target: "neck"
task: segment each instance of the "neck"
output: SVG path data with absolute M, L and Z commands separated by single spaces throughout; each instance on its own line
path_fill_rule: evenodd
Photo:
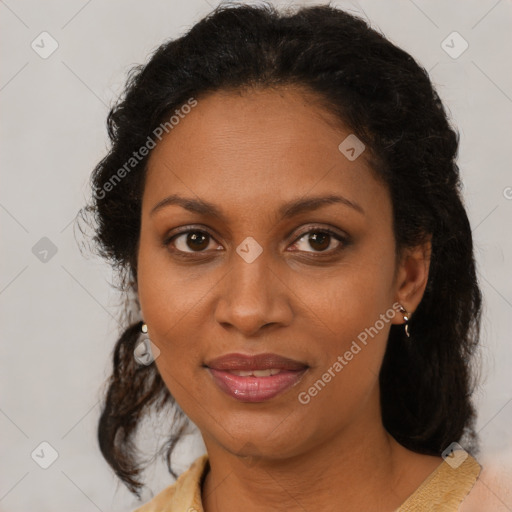
M 229 452 L 211 439 L 204 437 L 209 456 L 210 468 L 203 485 L 203 505 L 205 512 L 227 512 L 243 510 L 247 512 L 257 512 L 276 509 L 293 511 L 317 510 L 342 512 L 356 510 L 395 510 L 431 471 L 419 474 L 414 481 L 404 476 L 404 467 L 408 451 L 402 447 L 387 433 L 382 424 L 379 411 L 378 417 L 364 417 L 350 425 L 333 437 L 313 446 L 297 455 L 287 458 L 266 457 L 244 458 Z

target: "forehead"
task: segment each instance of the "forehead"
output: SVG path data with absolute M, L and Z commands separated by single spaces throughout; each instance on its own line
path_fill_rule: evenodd
M 338 147 L 352 133 L 326 110 L 322 108 L 310 93 L 293 86 L 283 86 L 278 88 L 246 91 L 219 91 L 197 99 L 197 106 L 190 110 L 156 146 L 148 162 L 144 201 L 146 209 L 170 194 L 198 196 L 220 204 L 268 205 L 279 198 L 285 200 L 303 196 L 338 192 L 360 204 L 365 210 L 386 201 L 387 190 L 375 177 L 364 152 L 354 160 L 349 160 Z

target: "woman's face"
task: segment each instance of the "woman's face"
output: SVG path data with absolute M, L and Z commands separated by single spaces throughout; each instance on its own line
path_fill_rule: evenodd
M 391 323 L 404 323 L 400 314 L 394 316 L 405 272 L 400 266 L 395 277 L 395 248 L 392 227 L 392 207 L 386 187 L 372 176 L 365 154 L 348 139 L 340 151 L 339 146 L 351 133 L 326 121 L 327 114 L 312 104 L 296 87 L 246 93 L 216 92 L 199 101 L 157 145 L 149 160 L 143 200 L 138 266 L 139 299 L 150 339 L 161 351 L 155 362 L 169 390 L 189 418 L 199 427 L 204 439 L 234 453 L 286 457 L 296 455 L 332 438 L 345 428 L 379 418 L 378 377 Z M 305 371 L 283 372 L 285 378 L 223 375 L 222 382 L 231 382 L 230 394 L 218 384 L 207 364 L 217 357 L 234 353 L 248 355 L 271 353 L 300 362 Z M 339 200 L 309 203 L 312 208 L 289 208 L 291 204 L 338 195 Z M 188 203 L 161 202 L 173 195 Z M 205 204 L 212 205 L 219 215 L 210 212 Z M 279 388 L 281 381 L 292 387 Z

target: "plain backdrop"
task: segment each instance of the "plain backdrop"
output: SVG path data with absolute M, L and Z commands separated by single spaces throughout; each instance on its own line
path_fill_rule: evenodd
M 108 149 L 105 122 L 108 110 L 122 89 L 129 68 L 146 61 L 149 53 L 165 40 L 182 34 L 216 5 L 214 0 L 138 1 L 107 0 L 38 1 L 1 0 L 0 5 L 0 50 L 1 164 L 0 219 L 1 224 L 0 321 L 0 511 L 129 511 L 140 504 L 118 481 L 100 454 L 96 438 L 100 393 L 110 370 L 111 354 L 118 328 L 119 295 L 109 286 L 111 271 L 102 261 L 80 253 L 72 222 L 87 198 L 89 174 Z M 479 276 L 485 302 L 482 329 L 482 384 L 476 396 L 479 416 L 477 428 L 483 443 L 482 459 L 512 461 L 512 347 L 511 340 L 512 292 L 511 263 L 512 186 L 511 161 L 512 76 L 510 64 L 512 2 L 504 0 L 367 1 L 331 3 L 359 14 L 418 60 L 428 71 L 461 136 L 459 163 L 463 177 L 465 202 L 473 230 Z M 196 430 L 177 448 L 176 470 L 182 471 L 205 450 Z M 146 500 L 174 481 L 160 462 L 148 472 Z M 36 455 L 57 459 L 45 470 Z M 149 451 L 159 437 L 151 429 L 147 436 Z M 451 48 L 451 56 L 442 45 L 448 36 Z M 458 57 L 453 56 L 468 44 L 467 49 Z M 158 429 L 165 433 L 165 420 Z M 309 5 L 322 2 L 295 2 Z

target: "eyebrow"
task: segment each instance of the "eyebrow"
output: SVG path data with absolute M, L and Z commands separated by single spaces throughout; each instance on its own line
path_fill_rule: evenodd
M 281 205 L 277 213 L 283 218 L 292 217 L 301 213 L 313 211 L 325 206 L 333 204 L 341 204 L 347 206 L 364 215 L 365 213 L 362 207 L 358 204 L 340 195 L 328 195 L 326 196 L 310 197 L 296 200 L 292 200 Z M 177 205 L 187 210 L 198 214 L 216 216 L 225 222 L 226 218 L 221 209 L 212 203 L 204 200 L 184 197 L 174 194 L 160 201 L 154 206 L 150 212 L 151 215 L 164 208 L 171 205 Z

